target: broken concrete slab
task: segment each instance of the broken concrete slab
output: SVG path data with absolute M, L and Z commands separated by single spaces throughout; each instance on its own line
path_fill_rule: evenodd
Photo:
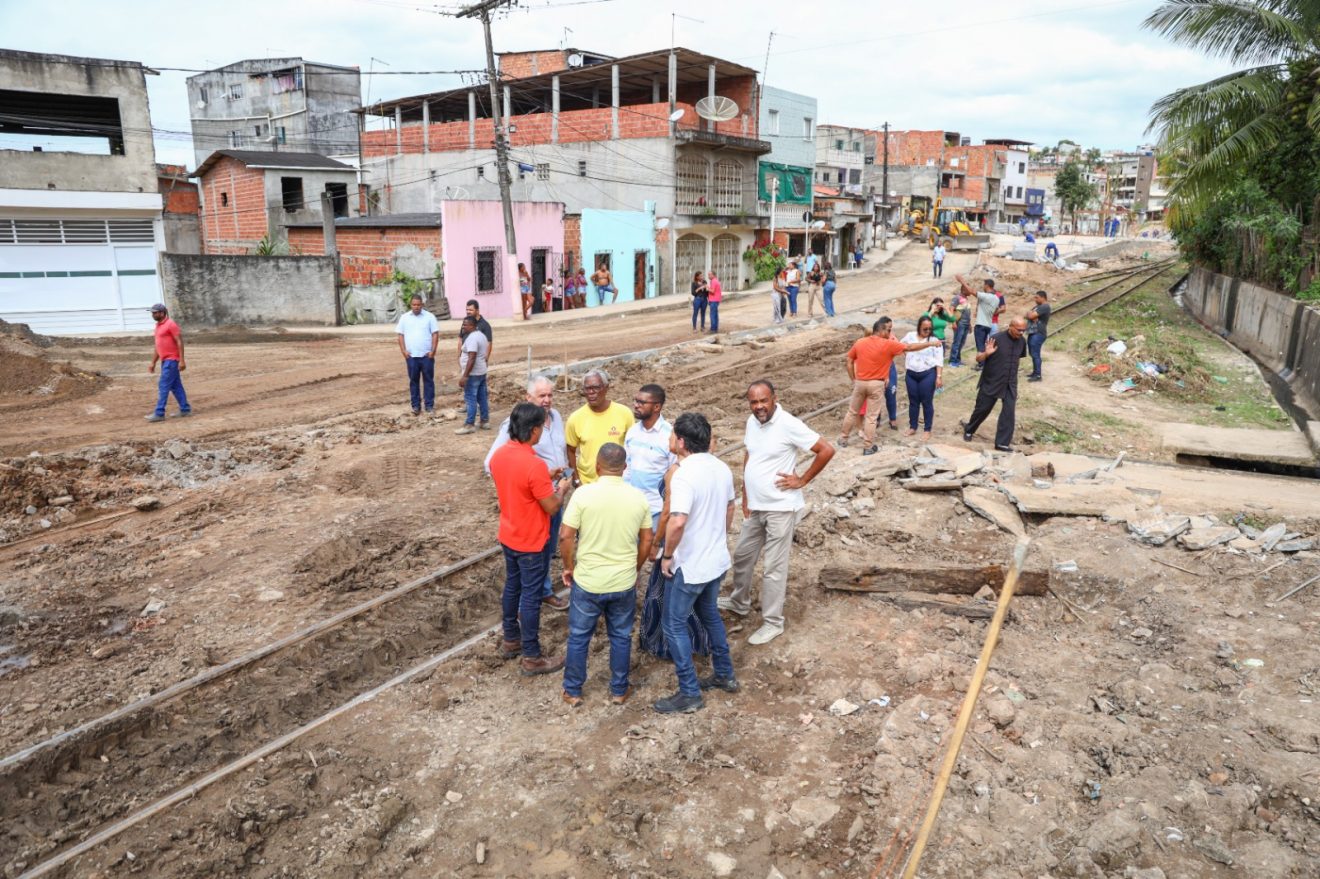
M 1177 540 L 1184 548 L 1194 551 L 1199 551 L 1230 542 L 1240 536 L 1239 530 L 1234 526 L 1209 525 L 1200 527 L 1193 527 L 1178 536 Z
M 1215 428 L 1201 425 L 1170 423 L 1162 426 L 1161 432 L 1163 448 L 1176 455 L 1276 463 L 1297 466 L 1313 466 L 1317 458 L 1306 435 L 1298 431 Z
M 926 564 L 919 567 L 896 564 L 874 564 L 863 566 L 825 565 L 818 574 L 822 588 L 838 591 L 873 593 L 895 593 L 950 594 L 973 595 L 983 586 L 988 586 L 997 592 L 1001 588 L 1008 570 L 999 564 L 971 565 L 938 565 Z M 1049 569 L 1023 569 L 1015 592 L 1024 595 L 1045 595 L 1049 584 Z
M 1039 452 L 1026 457 L 1033 470 L 1052 467 L 1054 478 L 1061 480 L 1065 480 L 1087 471 L 1097 470 L 1103 465 L 1088 456 L 1058 452 Z
M 1267 551 L 1273 550 L 1276 545 L 1285 538 L 1287 531 L 1286 523 L 1279 522 L 1271 526 L 1261 533 L 1259 539 L 1263 549 Z
M 926 477 L 901 481 L 904 488 L 911 491 L 928 492 L 960 490 L 963 486 L 960 479 L 937 476 Z
M 1300 538 L 1302 539 L 1286 540 L 1280 542 L 1274 546 L 1274 551 L 1287 553 L 1298 552 L 1312 549 L 1315 545 L 1314 540 L 1309 538 Z
M 999 491 L 977 486 L 963 487 L 962 496 L 963 503 L 970 509 L 1003 530 L 1018 537 L 1025 537 L 1026 528 L 1016 507 Z
M 1005 485 L 1002 489 L 1022 513 L 1036 515 L 1090 516 L 1099 517 L 1109 510 L 1132 503 L 1133 496 L 1127 489 L 1116 486 L 1084 484 L 1056 484 L 1048 488 L 1038 488 L 1033 486 Z
M 1244 535 L 1228 542 L 1228 546 L 1233 549 L 1246 552 L 1261 552 L 1262 548 L 1259 541 L 1251 538 Z
M 1131 519 L 1127 523 L 1129 532 L 1144 542 L 1157 546 L 1162 545 L 1190 528 L 1190 517 L 1182 515 L 1174 515 L 1166 514 L 1161 511 L 1153 511 L 1147 515 Z

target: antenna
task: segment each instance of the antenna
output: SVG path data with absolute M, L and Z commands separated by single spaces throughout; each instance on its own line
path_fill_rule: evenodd
M 676 30 L 676 20 L 680 18 L 697 23 L 706 23 L 705 21 L 673 12 L 671 12 L 671 53 L 676 46 L 675 36 Z
M 717 95 L 704 97 L 698 100 L 695 105 L 696 113 L 702 118 L 712 122 L 721 122 L 730 120 L 736 117 L 739 112 L 738 105 L 731 99 L 724 96 Z
M 765 61 L 763 68 L 761 78 L 761 84 L 758 93 L 758 98 L 763 97 L 764 88 L 768 74 L 768 67 L 772 43 L 776 33 L 771 29 L 768 40 Z

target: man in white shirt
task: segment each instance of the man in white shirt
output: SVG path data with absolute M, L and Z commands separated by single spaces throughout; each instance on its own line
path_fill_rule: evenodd
M 489 407 L 487 382 L 489 342 L 478 326 L 477 319 L 467 315 L 463 321 L 461 329 L 462 344 L 460 348 L 458 385 L 463 389 L 466 412 L 465 424 L 454 432 L 461 435 L 470 434 L 476 430 L 476 420 L 479 409 L 480 415 L 480 429 L 489 430 Z
M 801 489 L 816 477 L 831 459 L 836 449 L 801 421 L 777 405 L 773 384 L 761 379 L 750 386 L 746 394 L 751 410 L 744 435 L 743 522 L 733 559 L 733 590 L 729 597 L 719 599 L 719 607 L 744 617 L 750 612 L 750 597 L 756 561 L 764 554 L 761 592 L 762 626 L 748 638 L 748 644 L 763 645 L 782 634 L 789 559 L 794 531 L 806 508 Z M 804 475 L 795 474 L 797 454 L 809 451 L 816 455 Z
M 662 625 L 678 681 L 678 692 L 657 701 L 653 707 L 660 713 L 690 713 L 705 706 L 701 691 L 714 688 L 735 694 L 739 688 L 732 664 L 726 633 L 717 603 L 721 580 L 731 563 L 726 536 L 732 521 L 735 496 L 731 471 L 722 461 L 710 454 L 711 427 L 703 415 L 688 412 L 675 419 L 671 435 L 671 450 L 680 462 L 670 483 L 669 516 L 660 566 L 666 582 Z M 709 637 L 714 674 L 698 679 L 693 661 L 688 619 L 694 612 Z
M 656 384 L 648 384 L 641 387 L 633 399 L 633 411 L 636 421 L 626 434 L 623 444 L 627 452 L 627 468 L 623 475 L 624 481 L 641 490 L 647 499 L 652 517 L 652 529 L 657 527 L 663 501 L 660 493 L 666 472 L 678 460 L 670 448 L 671 426 L 661 414 L 666 397 L 663 387 Z
M 415 294 L 410 301 L 410 310 L 401 316 L 397 325 L 397 340 L 408 371 L 412 414 L 417 415 L 421 414 L 423 402 L 427 413 L 432 414 L 434 410 L 435 387 L 434 382 L 434 365 L 439 336 L 437 319 L 431 312 L 423 310 L 423 299 Z M 419 379 L 421 383 L 423 393 L 419 395 Z
M 942 243 L 937 243 L 932 250 L 932 262 L 933 278 L 939 278 L 942 276 L 943 265 L 946 257 L 946 249 Z
M 546 463 L 552 481 L 556 481 L 568 472 L 563 418 L 553 407 L 554 383 L 544 376 L 536 376 L 528 383 L 526 400 L 539 406 L 546 412 L 546 419 L 539 441 L 532 447 L 536 456 Z M 551 560 L 558 544 L 560 527 L 565 509 L 561 509 L 550 518 L 550 534 L 544 553 L 546 575 L 543 590 L 543 606 L 559 611 L 568 610 L 568 601 L 555 595 L 550 572 Z M 506 417 L 500 425 L 484 462 L 485 473 L 491 475 L 490 462 L 496 451 L 510 440 L 508 430 L 510 418 Z

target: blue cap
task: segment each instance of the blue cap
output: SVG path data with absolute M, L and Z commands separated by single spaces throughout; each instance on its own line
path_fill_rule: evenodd
M 151 306 L 150 311 L 153 312 L 167 312 L 168 310 L 165 304 L 161 303 L 158 303 Z

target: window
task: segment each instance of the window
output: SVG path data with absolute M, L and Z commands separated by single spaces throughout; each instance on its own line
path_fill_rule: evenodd
M 326 183 L 325 190 L 330 196 L 333 214 L 336 217 L 348 217 L 348 187 L 346 183 Z
M 228 193 L 221 191 L 220 196 L 221 206 L 228 206 L 229 200 Z
M 124 143 L 118 98 L 29 91 L 19 91 L 0 88 L 0 132 L 4 135 L 3 149 L 78 153 L 96 155 L 124 155 Z
M 199 87 L 199 99 L 202 104 L 208 103 L 208 91 L 207 87 Z
M 769 135 L 779 135 L 779 111 L 771 109 L 767 111 L 768 115 L 768 122 L 767 126 Z
M 803 117 L 803 135 L 804 139 L 812 139 L 813 135 L 813 119 L 810 117 Z
M 834 141 L 835 145 L 835 149 L 841 151 L 844 149 L 844 143 L 842 139 L 838 139 Z
M 243 96 L 243 89 L 242 85 L 237 83 L 230 85 L 228 95 L 229 99 L 241 99 Z
M 278 138 L 278 142 L 283 145 L 287 142 L 286 137 L 286 129 L 283 125 L 276 128 L 276 135 Z
M 860 142 L 853 142 L 852 147 L 854 152 L 860 152 L 862 146 Z
M 698 156 L 685 155 L 678 159 L 676 165 L 676 205 L 678 210 L 690 213 L 697 213 L 708 205 L 709 175 L 709 164 L 705 159 Z
M 229 136 L 229 146 L 232 148 L 237 148 L 241 143 L 242 138 L 239 132 L 235 130 L 236 131 L 230 131 Z
M 498 262 L 499 248 L 493 247 L 480 247 L 474 249 L 476 269 L 476 294 L 490 294 L 499 292 L 499 281 Z
M 536 177 L 538 181 L 550 181 L 550 165 L 547 163 L 541 163 L 536 165 Z
M 476 167 L 476 176 L 479 181 L 485 179 L 484 165 L 480 165 Z
M 256 137 L 260 137 L 264 135 L 268 129 L 267 130 L 267 126 L 260 124 L 254 126 L 254 134 Z
M 301 177 L 281 177 L 281 186 L 283 207 L 286 212 L 294 212 L 300 210 L 304 207 L 303 181 Z
M 854 184 L 859 184 L 861 181 L 861 171 L 858 169 L 851 169 L 849 172 L 849 183 Z
M 714 207 L 718 213 L 733 214 L 742 210 L 742 167 L 738 162 L 725 159 L 716 163 L 714 170 Z
M 1026 170 L 1026 162 L 1018 162 L 1018 174 L 1024 174 Z
M 579 176 L 583 177 L 587 177 L 587 164 L 586 160 L 578 160 L 578 172 Z

